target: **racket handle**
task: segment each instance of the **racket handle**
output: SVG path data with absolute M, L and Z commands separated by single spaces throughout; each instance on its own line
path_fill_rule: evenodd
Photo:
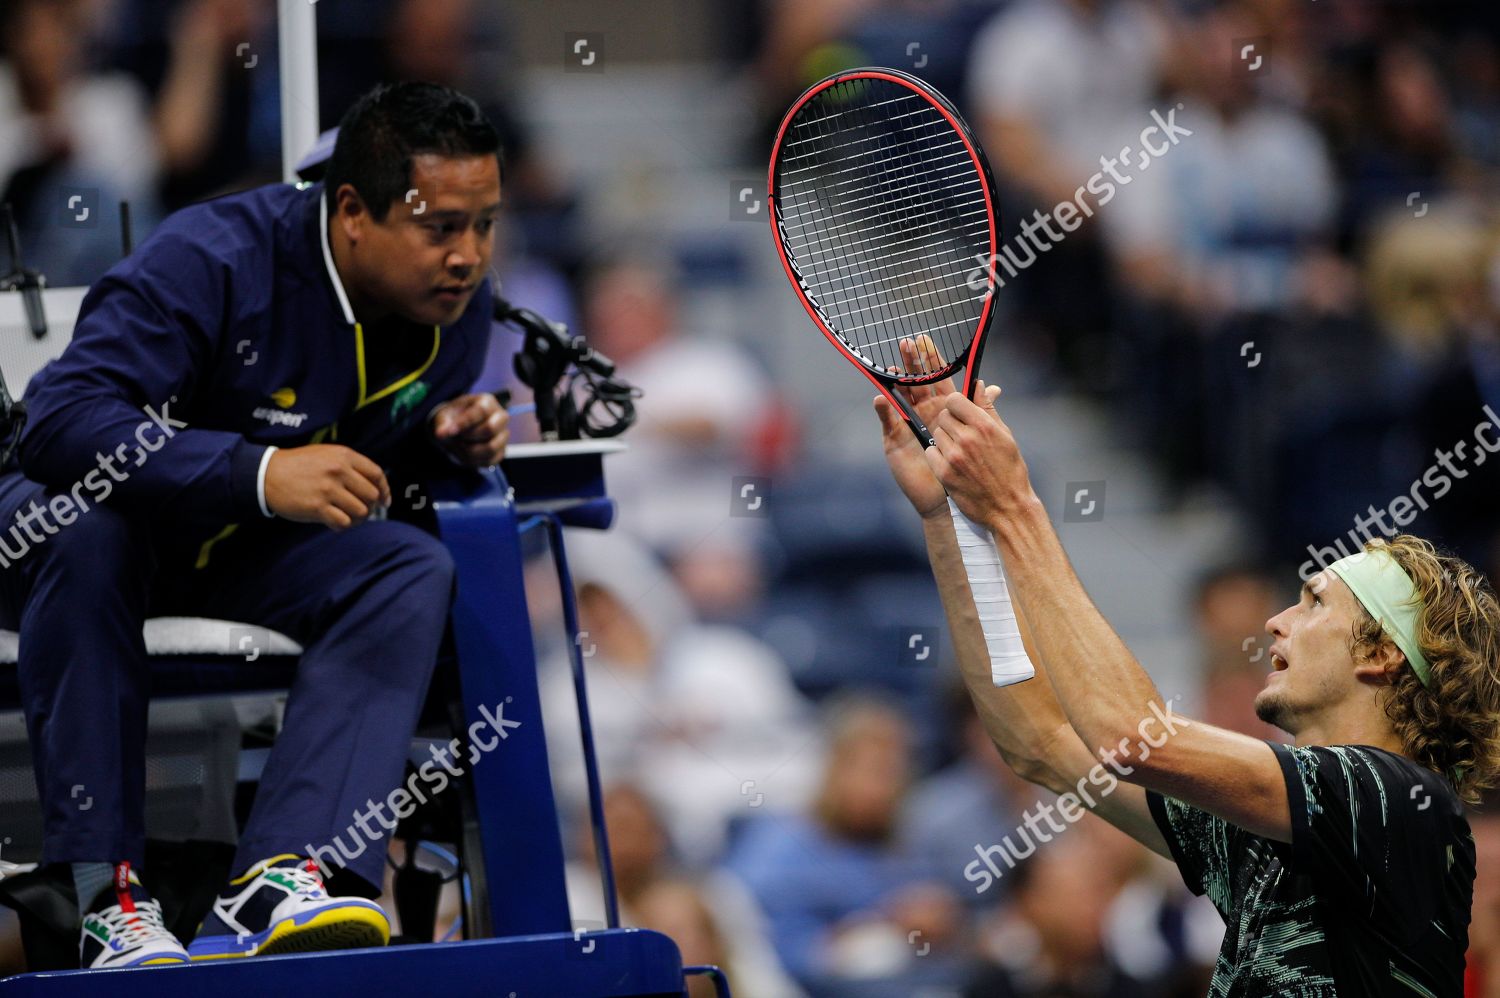
M 988 531 L 964 515 L 950 496 L 948 501 L 959 549 L 967 574 L 991 664 L 992 680 L 995 686 L 1003 687 L 1032 678 L 1036 672 L 1023 646 L 1017 618 L 1012 605 L 998 552 Z

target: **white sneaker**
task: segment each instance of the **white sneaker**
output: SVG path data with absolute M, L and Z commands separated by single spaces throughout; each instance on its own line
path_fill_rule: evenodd
M 221 893 L 187 950 L 192 960 L 220 959 L 265 954 L 384 946 L 389 942 L 390 928 L 385 912 L 375 902 L 355 897 L 329 897 L 315 862 L 288 853 L 258 863 Z
M 112 898 L 115 903 L 86 913 L 82 922 L 80 942 L 80 966 L 85 969 L 93 969 L 163 964 L 187 963 L 190 958 L 181 943 L 165 928 L 159 902 L 150 898 L 128 862 L 116 864 Z M 112 897 L 108 892 L 101 892 L 96 904 Z

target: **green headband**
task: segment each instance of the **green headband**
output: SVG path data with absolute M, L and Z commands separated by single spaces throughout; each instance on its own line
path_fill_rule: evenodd
M 1361 551 L 1333 562 L 1328 568 L 1342 579 L 1357 599 L 1391 638 L 1404 655 L 1424 687 L 1431 687 L 1431 669 L 1417 642 L 1418 620 L 1421 604 L 1411 579 L 1389 553 L 1379 548 Z
M 1416 639 L 1421 603 L 1411 579 L 1388 552 L 1379 548 L 1365 550 L 1338 560 L 1328 566 L 1328 570 L 1337 574 L 1369 613 L 1381 623 L 1382 627 L 1404 654 L 1425 689 L 1431 687 L 1431 669 Z M 1449 772 L 1455 786 L 1461 782 L 1465 769 L 1456 765 Z

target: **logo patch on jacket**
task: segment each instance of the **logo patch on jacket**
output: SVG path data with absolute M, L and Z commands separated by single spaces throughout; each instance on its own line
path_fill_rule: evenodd
M 292 387 L 282 387 L 269 395 L 276 408 L 261 406 L 252 411 L 252 417 L 265 421 L 273 426 L 299 427 L 307 418 L 307 413 L 297 413 L 285 411 L 296 403 L 297 395 Z
M 393 424 L 399 423 L 403 417 L 412 414 L 429 392 L 429 385 L 424 381 L 419 379 L 399 390 L 394 396 L 391 408 L 390 419 Z

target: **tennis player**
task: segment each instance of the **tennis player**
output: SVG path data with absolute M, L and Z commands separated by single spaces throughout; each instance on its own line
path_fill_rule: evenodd
M 991 738 L 1017 774 L 1060 795 L 1056 810 L 1066 817 L 1088 807 L 1176 864 L 1193 892 L 1210 896 L 1228 926 L 1210 989 L 1213 997 L 1460 996 L 1476 856 L 1462 805 L 1496 781 L 1500 752 L 1500 607 L 1480 573 L 1406 534 L 1333 563 L 1305 584 L 1297 603 L 1268 620 L 1272 670 L 1254 704 L 1260 717 L 1293 735 L 1292 746 L 1263 741 L 1178 716 L 1085 593 L 1033 488 L 1015 438 L 993 408 L 999 389 L 978 385 L 976 405 L 946 382 L 908 392 L 937 442 L 925 452 L 888 402 L 876 397 L 887 460 L 897 481 L 922 517 L 931 561 L 969 691 Z M 996 689 L 944 497 L 945 488 L 967 515 L 993 531 L 1038 678 Z
M 508 438 L 507 415 L 492 396 L 465 394 L 482 369 L 493 317 L 488 268 L 501 189 L 497 133 L 472 100 L 445 87 L 403 84 L 375 88 L 345 115 L 323 185 L 273 185 L 191 206 L 173 215 L 87 293 L 68 349 L 33 378 L 26 394 L 30 415 L 15 461 L 0 476 L 0 615 L 21 633 L 18 672 L 44 818 L 43 863 L 71 863 L 81 914 L 81 965 L 113 967 L 386 943 L 390 924 L 367 897 L 331 897 L 307 852 L 347 831 L 353 816 L 398 786 L 448 616 L 453 564 L 441 542 L 412 523 L 371 516 L 392 502 L 386 470 L 408 476 L 499 461 Z M 227 882 L 189 949 L 170 934 L 137 873 L 143 858 L 144 749 L 149 677 L 142 620 L 162 613 L 239 620 L 285 632 L 304 646 L 281 732 L 270 755 Z M 368 897 L 379 896 L 386 851 L 375 841 L 347 865 Z

